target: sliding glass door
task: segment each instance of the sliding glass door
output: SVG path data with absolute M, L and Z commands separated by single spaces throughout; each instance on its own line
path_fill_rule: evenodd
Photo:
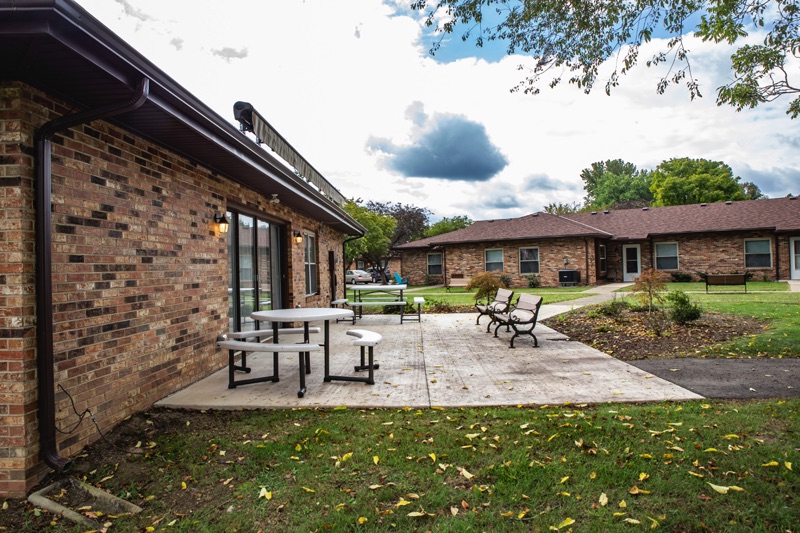
M 230 331 L 247 331 L 255 329 L 255 324 L 249 315 L 254 311 L 281 308 L 282 289 L 281 276 L 281 226 L 255 216 L 228 210 L 227 215 L 230 222 L 230 230 L 228 234 L 228 248 L 229 270 L 228 280 Z

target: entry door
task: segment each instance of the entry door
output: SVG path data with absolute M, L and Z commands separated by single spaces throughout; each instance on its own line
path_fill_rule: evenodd
M 800 237 L 795 237 L 790 239 L 791 259 L 791 279 L 800 279 Z
M 641 254 L 640 245 L 636 244 L 631 244 L 629 245 L 623 245 L 623 281 L 630 282 L 640 275 L 641 271 Z

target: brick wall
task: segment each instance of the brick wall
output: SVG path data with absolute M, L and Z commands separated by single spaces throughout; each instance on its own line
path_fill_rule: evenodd
M 789 237 L 785 236 L 776 237 L 769 232 L 761 231 L 713 234 L 709 233 L 666 237 L 638 243 L 641 248 L 641 271 L 655 267 L 655 258 L 654 245 L 660 243 L 678 243 L 678 269 L 673 272 L 692 274 L 694 280 L 699 280 L 698 272 L 718 273 L 752 272 L 755 280 L 789 279 L 790 275 Z M 772 240 L 772 268 L 745 268 L 744 241 L 753 238 L 764 238 Z M 616 281 L 622 281 L 622 243 L 614 242 L 608 244 L 609 279 L 616 275 Z
M 53 139 L 52 265 L 55 369 L 56 405 L 57 427 L 66 429 L 77 423 L 76 411 L 92 410 L 103 432 L 136 411 L 147 409 L 157 400 L 225 366 L 227 354 L 216 349 L 215 338 L 228 329 L 226 236 L 218 234 L 212 216 L 225 210 L 229 200 L 284 222 L 288 230 L 311 231 L 317 235 L 319 255 L 319 294 L 306 297 L 302 245 L 290 244 L 289 304 L 327 305 L 331 296 L 326 251 L 341 253 L 342 236 L 321 224 L 224 179 L 208 169 L 100 120 L 65 131 Z M 34 255 L 33 134 L 44 122 L 71 111 L 41 92 L 21 83 L 3 82 L 0 91 L 0 310 L 0 494 L 22 496 L 46 471 L 38 458 Z M 71 434 L 58 437 L 61 456 L 70 457 L 99 436 L 88 419 Z
M 485 271 L 485 250 L 503 249 L 503 272 L 497 272 L 511 277 L 511 287 L 526 287 L 528 282 L 524 274 L 520 274 L 519 255 L 519 248 L 539 247 L 539 272 L 538 276 L 542 286 L 559 286 L 558 271 L 565 268 L 563 258 L 568 257 L 568 268 L 580 271 L 581 284 L 594 283 L 596 279 L 594 272 L 595 248 L 594 239 L 553 239 L 534 241 L 517 241 L 510 243 L 504 241 L 447 246 L 444 261 L 444 268 L 448 276 L 458 272 L 469 278 Z M 428 251 L 407 250 L 402 253 L 402 276 L 409 277 L 411 284 L 424 284 L 427 270 L 427 261 Z M 587 278 L 587 257 L 590 272 L 592 277 Z M 444 282 L 440 277 L 436 277 L 437 281 Z

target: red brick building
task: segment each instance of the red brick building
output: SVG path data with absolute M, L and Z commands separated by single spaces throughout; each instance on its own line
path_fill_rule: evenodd
M 50 469 L 64 468 L 69 457 L 100 436 L 88 419 L 78 426 L 77 414 L 89 409 L 104 432 L 131 414 L 225 366 L 227 355 L 215 347 L 218 334 L 253 327 L 248 314 L 255 309 L 328 305 L 343 288 L 343 241 L 366 230 L 343 211 L 341 194 L 315 173 L 302 177 L 201 102 L 70 0 L 0 1 L 0 49 L 4 50 L 0 78 L 0 364 L 0 496 L 23 496 Z M 226 234 L 219 222 L 224 214 L 231 227 Z
M 486 271 L 495 271 L 510 277 L 513 286 L 526 286 L 528 275 L 536 275 L 543 286 L 556 286 L 565 281 L 589 285 L 611 281 L 631 281 L 643 271 L 652 268 L 666 272 L 687 274 L 698 280 L 698 273 L 752 273 L 756 280 L 800 279 L 800 202 L 794 197 L 773 199 L 582 213 L 561 216 L 539 213 L 513 219 L 478 221 L 464 229 L 398 246 L 395 251 L 402 253 L 401 276 L 410 277 L 410 284 L 449 283 L 453 275 L 467 277 Z

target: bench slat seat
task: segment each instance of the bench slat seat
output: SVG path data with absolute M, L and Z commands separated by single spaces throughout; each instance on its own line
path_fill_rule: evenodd
M 492 302 L 485 304 L 475 304 L 479 314 L 476 320 L 476 325 L 479 325 L 480 318 L 483 316 L 489 316 L 491 320 L 487 327 L 487 333 L 489 332 L 492 324 L 496 322 L 494 319 L 494 313 L 507 313 L 511 306 L 511 301 L 515 293 L 509 289 L 499 288 Z

